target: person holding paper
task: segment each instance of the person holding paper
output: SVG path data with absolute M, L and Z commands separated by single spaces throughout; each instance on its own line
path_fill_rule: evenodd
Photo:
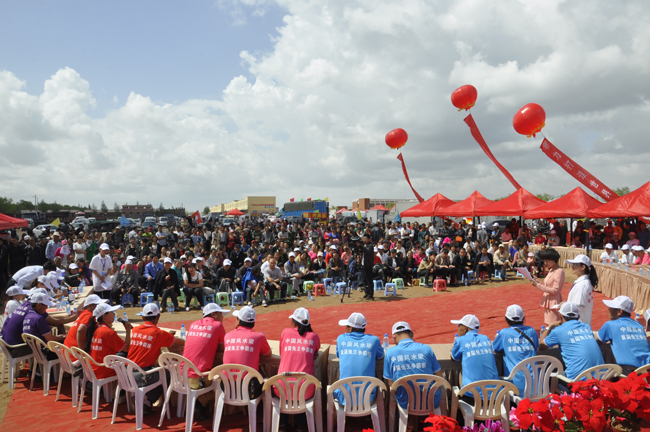
M 544 293 L 540 306 L 544 308 L 544 322 L 546 326 L 561 320 L 561 316 L 557 309 L 553 309 L 553 306 L 558 305 L 562 302 L 562 296 L 561 292 L 565 279 L 565 275 L 564 271 L 558 264 L 560 257 L 558 252 L 555 249 L 549 248 L 544 250 L 540 253 L 540 257 L 544 262 L 544 266 L 548 269 L 548 273 L 543 283 L 536 277 L 533 280 L 532 285 L 539 289 Z

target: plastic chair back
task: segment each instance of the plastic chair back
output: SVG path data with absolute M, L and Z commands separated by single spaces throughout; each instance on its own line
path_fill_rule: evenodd
M 650 371 L 650 364 L 643 366 L 636 369 L 635 372 L 638 374 L 636 375 L 641 375 L 646 373 Z
M 69 348 L 62 344 L 54 341 L 50 341 L 47 343 L 47 347 L 58 356 L 60 362 L 60 366 L 63 370 L 65 372 L 69 374 L 73 373 L 75 368 L 72 363 L 73 356 L 72 352 Z
M 499 380 L 483 380 L 474 382 L 463 387 L 455 394 L 460 395 L 470 392 L 474 398 L 474 421 L 483 421 L 489 419 L 496 420 L 500 420 L 505 413 L 506 416 L 510 414 L 501 412 L 505 398 L 508 397 L 508 393 L 511 392 L 518 396 L 519 390 L 513 383 Z M 451 413 L 455 416 L 455 410 Z
M 553 374 L 562 374 L 564 369 L 560 360 L 551 356 L 533 356 L 518 363 L 512 370 L 510 374 L 506 379 L 513 381 L 518 372 L 523 372 L 525 379 L 525 386 L 524 393 L 519 395 L 518 399 L 529 399 L 533 402 L 546 398 L 551 392 L 551 379 Z
M 294 372 L 286 372 L 268 379 L 264 384 L 263 390 L 265 394 L 272 391 L 273 386 L 277 389 L 282 413 L 292 414 L 305 412 L 307 407 L 306 402 L 306 392 L 310 385 L 315 385 L 315 395 L 321 389 L 321 385 L 320 381 L 311 375 L 303 372 L 298 373 Z
M 23 333 L 22 337 L 25 342 L 31 349 L 34 355 L 35 361 L 41 364 L 44 364 L 48 361 L 42 351 L 42 348 L 46 348 L 46 344 L 40 339 L 30 334 Z
M 195 365 L 188 359 L 180 355 L 171 353 L 162 353 L 158 360 L 159 365 L 166 369 L 170 374 L 171 387 L 175 391 L 179 393 L 187 394 L 190 389 L 188 373 L 191 368 L 197 375 L 201 375 L 201 373 Z
M 352 377 L 341 379 L 329 386 L 327 391 L 328 399 L 332 396 L 335 390 L 340 390 L 345 401 L 344 410 L 346 414 L 350 414 L 356 416 L 370 413 L 374 401 L 371 401 L 372 394 L 374 389 L 386 392 L 387 388 L 383 381 L 373 377 Z
M 261 383 L 265 380 L 258 371 L 247 366 L 234 364 L 225 364 L 212 369 L 208 376 L 213 381 L 217 376 L 221 381 L 223 385 L 223 392 L 226 404 L 238 406 L 246 406 L 251 401 L 248 389 L 251 379 L 256 378 Z
M 622 374 L 622 367 L 618 365 L 614 364 L 603 364 L 588 369 L 580 373 L 573 381 L 575 382 L 579 381 L 583 379 L 609 380 Z
M 97 381 L 97 379 L 92 366 L 94 364 L 98 366 L 103 366 L 96 362 L 89 354 L 82 350 L 76 347 L 73 347 L 69 349 L 73 355 L 80 363 L 82 367 L 84 375 L 88 380 L 93 381 Z
M 415 415 L 428 415 L 434 412 L 435 406 L 434 401 L 434 397 L 437 391 L 441 390 L 441 398 L 440 405 L 444 410 L 443 415 L 446 415 L 447 399 L 447 390 L 452 390 L 451 384 L 443 378 L 434 375 L 420 374 L 415 374 L 400 378 L 394 382 L 390 389 L 391 397 L 391 402 L 395 397 L 395 393 L 399 387 L 404 388 L 408 396 L 408 413 Z
M 113 355 L 109 355 L 104 358 L 104 363 L 105 367 L 115 370 L 117 377 L 118 383 L 121 389 L 127 392 L 135 392 L 139 387 L 133 375 L 133 371 L 137 371 L 144 375 L 145 371 L 132 361 L 126 358 Z

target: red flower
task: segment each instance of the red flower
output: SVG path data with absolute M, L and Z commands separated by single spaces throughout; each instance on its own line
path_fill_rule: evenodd
M 525 430 L 529 429 L 532 424 L 538 429 L 542 428 L 541 427 L 541 420 L 539 415 L 535 412 L 534 405 L 536 404 L 531 404 L 530 399 L 524 399 L 518 406 L 515 412 L 516 417 L 519 419 L 520 429 Z
M 592 429 L 597 432 L 601 432 L 607 423 L 607 413 L 604 407 L 604 402 L 598 398 L 590 402 L 584 401 L 577 404 L 577 419 L 583 423 L 585 431 L 586 430 Z
M 461 432 L 462 430 L 458 424 L 455 419 L 448 417 L 440 415 L 435 415 L 431 414 L 424 422 L 432 423 L 432 426 L 424 428 L 424 431 L 431 432 Z

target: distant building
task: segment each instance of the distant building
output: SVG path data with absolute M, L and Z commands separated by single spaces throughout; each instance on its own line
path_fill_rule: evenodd
M 266 213 L 274 214 L 278 211 L 276 205 L 276 196 L 248 196 L 243 199 L 233 201 L 229 203 L 221 204 L 216 205 L 210 208 L 210 212 L 222 214 L 235 208 L 242 212 L 251 215 Z
M 409 202 L 408 203 L 413 202 L 413 199 L 377 199 L 365 198 L 361 198 L 352 202 L 352 210 L 356 210 L 358 208 L 362 211 L 368 210 L 375 206 L 380 205 L 390 209 L 399 203 Z
M 122 206 L 122 213 L 125 217 L 130 218 L 140 218 L 143 214 L 154 215 L 154 210 L 152 204 L 146 204 L 142 205 L 138 204 L 134 205 L 129 205 L 127 204 Z

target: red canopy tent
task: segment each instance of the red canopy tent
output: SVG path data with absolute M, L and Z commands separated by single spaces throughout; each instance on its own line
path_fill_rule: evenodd
M 400 217 L 433 217 L 441 210 L 455 204 L 454 201 L 447 198 L 438 192 L 437 194 L 427 200 L 412 207 L 400 213 Z
M 234 209 L 229 211 L 225 213 L 228 216 L 242 216 L 245 214 L 236 208 Z
M 525 212 L 540 206 L 546 202 L 538 198 L 523 188 L 521 188 L 506 198 L 485 206 L 478 208 L 474 215 L 479 216 L 522 216 Z
M 650 181 L 628 194 L 615 199 L 587 212 L 587 216 L 591 218 L 624 217 L 637 217 L 650 216 Z
M 561 197 L 539 206 L 531 210 L 524 212 L 524 218 L 528 219 L 572 218 L 581 218 L 586 216 L 588 211 L 602 205 L 600 201 L 588 194 L 581 188 L 578 187 Z
M 341 209 L 337 211 L 336 210 L 336 214 L 342 214 L 344 212 L 350 211 L 346 208 L 343 208 Z
M 382 205 L 377 205 L 372 208 L 369 210 L 374 210 L 389 211 L 389 209 L 388 209 Z
M 463 200 L 436 212 L 436 216 L 466 217 L 475 216 L 477 209 L 493 203 L 493 201 L 486 198 L 476 190 L 470 196 Z
M 13 217 L 0 213 L 0 229 L 4 230 L 8 229 L 21 228 L 28 228 L 28 221 L 25 219 L 17 218 Z

